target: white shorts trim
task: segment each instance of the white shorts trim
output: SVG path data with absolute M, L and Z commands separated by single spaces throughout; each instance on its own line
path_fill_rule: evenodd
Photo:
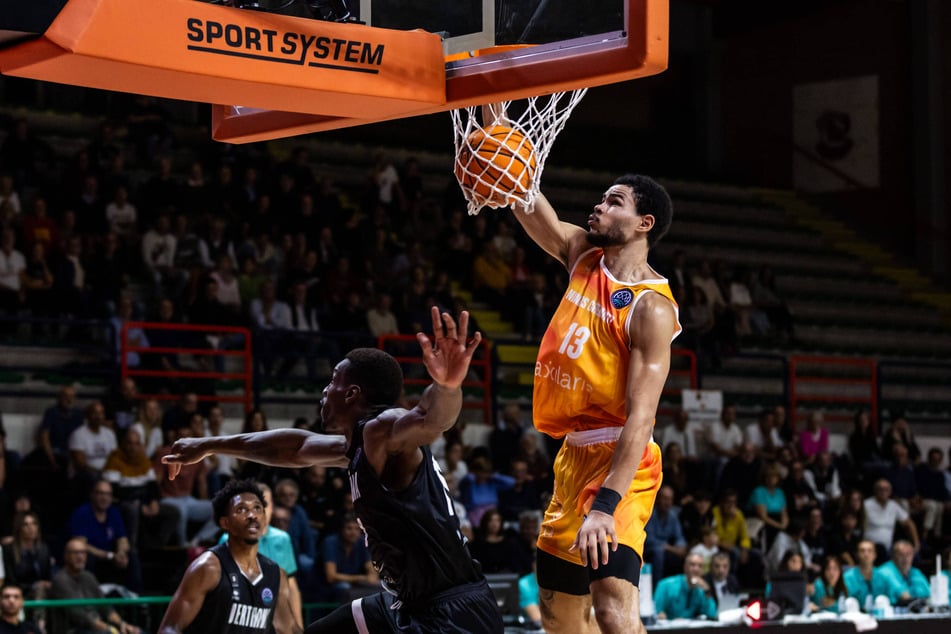
M 566 436 L 566 443 L 570 446 L 585 446 L 604 443 L 618 442 L 624 427 L 615 426 L 611 427 L 599 428 L 573 432 L 569 432 Z M 653 436 L 651 436 L 650 443 L 654 442 Z
M 370 634 L 362 607 L 362 598 L 356 599 L 351 602 L 351 610 L 357 630 L 361 634 Z

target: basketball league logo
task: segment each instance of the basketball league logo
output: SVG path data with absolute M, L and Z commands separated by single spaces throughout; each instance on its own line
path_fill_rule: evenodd
M 265 606 L 270 606 L 273 602 L 274 598 L 273 593 L 271 589 L 266 587 L 262 590 L 261 597 L 263 602 Z
M 620 289 L 611 294 L 611 304 L 616 309 L 620 309 L 626 307 L 633 301 L 634 295 L 630 289 Z

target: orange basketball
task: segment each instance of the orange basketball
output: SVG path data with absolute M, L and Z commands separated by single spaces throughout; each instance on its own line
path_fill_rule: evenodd
M 487 130 L 478 130 L 469 135 L 466 146 L 461 148 L 454 167 L 455 174 L 464 190 L 473 194 L 483 203 L 497 207 L 507 206 L 528 192 L 532 184 L 537 163 L 533 148 L 529 141 L 519 130 L 504 126 L 495 126 Z

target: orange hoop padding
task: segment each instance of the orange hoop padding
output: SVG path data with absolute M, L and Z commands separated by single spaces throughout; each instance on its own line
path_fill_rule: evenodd
M 213 5 L 192 0 L 69 0 L 42 37 L 0 51 L 0 69 L 4 74 L 54 82 L 200 102 L 238 104 L 259 109 L 303 113 L 333 117 L 392 118 L 423 108 L 439 107 L 446 102 L 445 65 L 440 37 L 421 31 L 402 31 L 300 18 Z

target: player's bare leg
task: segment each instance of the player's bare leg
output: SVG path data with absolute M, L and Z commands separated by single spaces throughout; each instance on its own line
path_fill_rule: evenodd
M 542 615 L 542 625 L 547 634 L 597 634 L 598 628 L 593 615 L 591 594 L 576 595 L 539 588 L 539 602 Z
M 603 578 L 591 582 L 591 594 L 597 626 L 603 634 L 647 634 L 639 615 L 639 591 L 631 582 L 614 577 Z

